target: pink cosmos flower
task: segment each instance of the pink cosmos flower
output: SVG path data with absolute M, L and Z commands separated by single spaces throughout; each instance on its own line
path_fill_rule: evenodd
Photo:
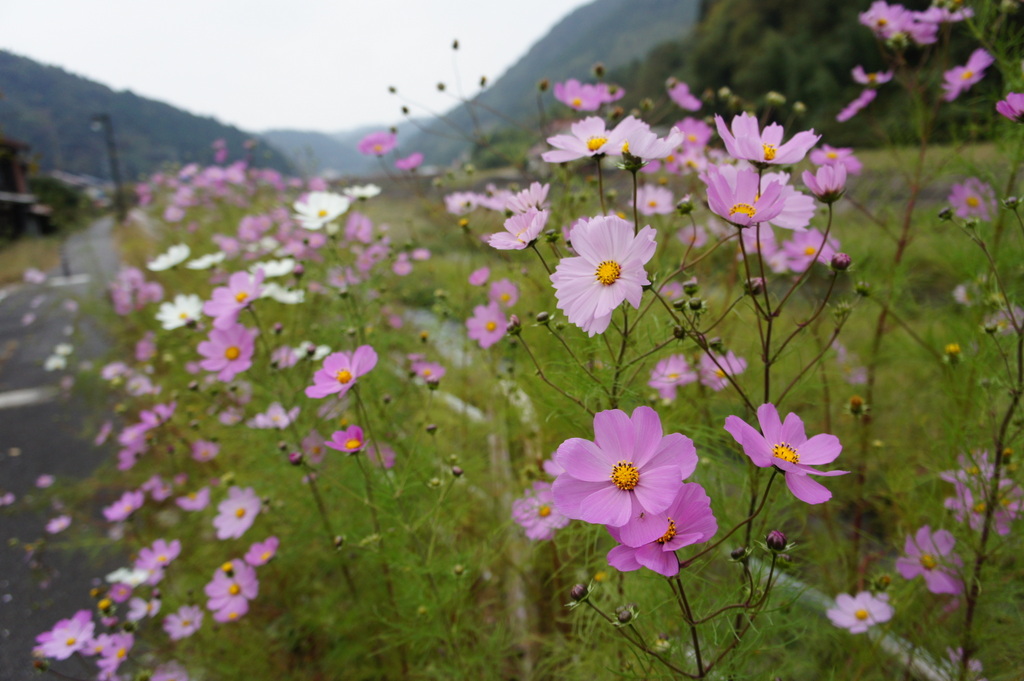
M 562 83 L 554 83 L 553 94 L 557 100 L 577 111 L 596 111 L 604 102 L 600 91 L 592 84 L 583 84 L 576 79 L 570 79 Z
M 214 519 L 213 524 L 217 531 L 216 535 L 218 539 L 222 540 L 241 537 L 252 525 L 261 509 L 261 501 L 252 488 L 240 488 L 233 485 L 228 491 L 228 498 L 221 501 L 218 507 L 218 514 Z
M 129 610 L 126 616 L 127 621 L 136 622 L 146 617 L 153 617 L 159 613 L 161 602 L 159 598 L 155 598 L 148 601 L 142 598 L 136 597 L 129 600 Z
M 652 541 L 636 546 L 630 546 L 624 543 L 622 530 L 608 526 L 608 531 L 620 545 L 612 548 L 607 557 L 609 564 L 621 571 L 632 571 L 644 567 L 667 577 L 676 576 L 680 568 L 675 551 L 686 546 L 705 542 L 712 538 L 718 529 L 717 521 L 710 508 L 710 499 L 701 485 L 694 483 L 682 483 L 671 505 L 661 513 L 649 514 L 634 522 L 648 524 L 658 529 L 662 534 Z
M 204 358 L 200 363 L 201 368 L 210 372 L 217 372 L 217 379 L 223 382 L 229 382 L 238 374 L 250 368 L 255 347 L 254 340 L 258 333 L 258 329 L 250 329 L 240 324 L 236 324 L 225 328 L 212 328 L 208 339 L 200 342 L 197 349 Z
M 206 440 L 198 440 L 193 443 L 191 448 L 192 452 L 192 457 L 197 461 L 204 462 L 209 461 L 216 457 L 219 452 L 220 448 L 219 444 Z
M 689 111 L 696 111 L 701 108 L 701 104 L 700 100 L 691 94 L 689 86 L 683 82 L 670 79 L 668 85 L 668 95 L 671 100 L 676 103 L 679 107 Z
M 832 203 L 838 200 L 845 192 L 845 186 L 847 171 L 847 166 L 841 163 L 823 165 L 817 169 L 816 173 L 812 174 L 808 171 L 804 171 L 802 177 L 804 183 L 816 198 L 825 203 Z
M 546 208 L 547 198 L 550 188 L 549 184 L 542 184 L 538 182 L 532 182 L 528 188 L 520 191 L 506 200 L 505 210 L 518 214 L 527 213 L 531 211 L 544 211 Z
M 837 148 L 824 144 L 819 148 L 813 149 L 810 153 L 809 158 L 811 162 L 818 166 L 829 165 L 843 165 L 848 175 L 859 175 L 862 171 L 863 166 L 859 159 L 855 156 L 852 148 Z
M 207 608 L 214 612 L 214 618 L 220 622 L 234 621 L 248 612 L 248 602 L 258 596 L 259 584 L 254 568 L 241 560 L 235 559 L 217 569 L 212 580 L 203 588 L 208 597 Z
M 324 453 L 325 439 L 318 431 L 314 429 L 301 441 L 301 448 L 310 461 L 315 464 L 319 464 L 323 459 Z
M 420 166 L 424 159 L 424 155 L 420 152 L 415 152 L 407 156 L 396 160 L 394 164 L 397 169 L 410 171 L 414 170 Z
M 110 635 L 109 644 L 104 647 L 97 664 L 102 673 L 98 678 L 112 678 L 119 667 L 127 658 L 128 652 L 132 649 L 135 639 L 131 633 L 115 633 Z
M 469 338 L 478 342 L 481 347 L 485 349 L 497 343 L 506 333 L 507 319 L 497 302 L 492 302 L 487 305 L 475 306 L 473 316 L 466 321 L 467 333 Z
M 971 177 L 964 182 L 952 185 L 951 192 L 947 199 L 955 210 L 956 215 L 962 218 L 976 217 L 982 220 L 989 220 L 996 209 L 995 192 L 991 185 L 983 182 L 979 178 Z
M 187 511 L 200 511 L 206 508 L 209 503 L 210 491 L 208 487 L 204 487 L 194 492 L 190 493 L 184 496 L 176 498 L 175 502 L 177 506 Z
M 80 610 L 68 619 L 59 620 L 50 631 L 44 632 L 36 637 L 36 650 L 44 657 L 59 660 L 65 660 L 75 653 L 84 649 L 93 637 L 95 626 L 92 620 L 92 613 L 88 610 Z
M 362 428 L 354 425 L 344 430 L 332 432 L 332 438 L 324 443 L 326 447 L 348 453 L 356 453 L 365 447 L 366 441 Z
M 252 428 L 259 429 L 278 429 L 282 430 L 288 427 L 297 417 L 300 409 L 297 405 L 290 410 L 285 410 L 283 406 L 278 402 L 274 402 L 268 408 L 266 412 L 256 415 L 246 423 Z
M 429 362 L 422 359 L 417 359 L 412 362 L 410 367 L 412 372 L 428 383 L 432 381 L 435 382 L 440 380 L 446 373 L 445 367 L 435 362 Z
M 524 496 L 512 501 L 512 516 L 515 522 L 524 528 L 527 538 L 537 541 L 543 541 L 553 539 L 556 530 L 563 528 L 570 522 L 569 518 L 556 511 L 551 482 L 534 481 L 531 491 L 527 490 Z
M 396 458 L 396 453 L 393 448 L 386 444 L 371 443 L 364 451 L 369 461 L 374 465 L 389 470 L 394 466 Z
M 737 416 L 731 415 L 726 418 L 725 428 L 743 448 L 745 453 L 755 465 L 762 468 L 774 466 L 784 472 L 788 488 L 799 499 L 810 504 L 819 504 L 831 498 L 831 492 L 821 484 L 811 479 L 809 475 L 835 476 L 846 474 L 847 471 L 818 471 L 814 465 L 831 463 L 840 454 L 842 447 L 837 437 L 829 434 L 820 434 L 808 439 L 801 419 L 794 413 L 788 414 L 783 423 L 775 406 L 767 402 L 757 409 L 757 417 L 761 429 L 760 433 Z
M 675 199 L 670 189 L 657 185 L 647 185 L 638 188 L 636 200 L 638 212 L 643 215 L 666 214 L 672 213 L 675 209 Z
M 702 149 L 707 145 L 713 134 L 713 129 L 701 119 L 691 117 L 687 117 L 676 123 L 674 127 L 683 132 L 682 145 L 687 148 L 691 148 Z
M 576 223 L 572 231 L 572 246 L 579 256 L 562 259 L 550 277 L 558 300 L 557 307 L 565 313 L 570 322 L 580 327 L 591 336 L 606 331 L 613 312 L 624 300 L 637 309 L 640 305 L 643 289 L 649 282 L 644 266 L 656 252 L 655 229 L 645 225 L 635 236 L 632 224 L 616 216 L 600 216 Z
M 944 73 L 944 82 L 942 86 L 945 92 L 943 99 L 949 102 L 954 101 L 960 94 L 969 89 L 984 77 L 986 68 L 994 62 L 994 58 L 982 48 L 978 48 L 973 52 L 964 66 L 958 66 Z
M 656 389 L 663 400 L 675 400 L 677 393 L 677 388 L 696 381 L 698 377 L 696 372 L 690 366 L 684 355 L 673 355 L 660 361 L 652 371 L 648 386 Z
M 355 384 L 359 377 L 366 374 L 376 366 L 379 357 L 370 345 L 359 346 L 353 353 L 341 352 L 333 353 L 324 359 L 323 367 L 313 375 L 313 384 L 304 390 L 307 397 L 318 399 L 337 393 L 340 397 L 345 395 Z
M 382 156 L 394 149 L 397 144 L 397 136 L 393 133 L 386 131 L 378 131 L 367 135 L 357 144 L 357 149 L 361 154 L 368 155 Z
M 888 82 L 894 77 L 894 71 L 878 72 L 866 72 L 861 65 L 857 65 L 852 70 L 852 74 L 853 80 L 857 83 L 871 87 L 875 87 Z
M 730 155 L 734 158 L 749 161 L 756 165 L 786 165 L 798 163 L 819 140 L 821 135 L 815 135 L 813 130 L 799 132 L 789 141 L 783 144 L 783 126 L 773 123 L 765 127 L 763 133 L 759 130 L 756 117 L 745 112 L 734 117 L 730 128 L 726 127 L 724 119 L 720 115 L 715 115 L 716 127 Z
M 67 515 L 60 515 L 48 521 L 45 526 L 46 531 L 51 534 L 57 534 L 71 525 L 71 517 Z
M 787 257 L 787 268 L 793 272 L 799 273 L 803 272 L 815 261 L 828 265 L 839 250 L 841 244 L 833 237 L 826 238 L 818 229 L 811 229 L 806 231 L 794 234 L 793 238 L 783 243 L 782 249 Z
M 865 633 L 871 626 L 888 621 L 894 615 L 894 610 L 888 602 L 889 594 L 883 593 L 877 596 L 865 591 L 853 596 L 846 594 L 839 594 L 836 599 L 836 606 L 828 610 L 826 614 L 835 626 L 848 629 L 852 634 Z
M 493 234 L 489 237 L 488 242 L 493 248 L 500 250 L 521 250 L 527 248 L 538 236 L 545 227 L 549 215 L 547 211 L 541 211 L 531 208 L 527 212 L 515 215 L 505 220 L 504 225 L 506 231 Z
M 244 557 L 245 562 L 254 567 L 264 565 L 274 558 L 279 545 L 279 540 L 276 536 L 272 536 L 262 542 L 253 543 Z
M 594 417 L 595 441 L 573 438 L 562 443 L 555 454 L 555 460 L 565 471 L 552 483 L 556 509 L 569 518 L 620 528 L 621 542 L 639 547 L 665 534 L 665 525 L 638 522 L 643 516 L 664 512 L 675 501 L 680 482 L 694 472 L 698 460 L 692 440 L 678 433 L 663 436 L 660 418 L 652 408 L 642 406 L 636 408 L 631 416 L 618 409 L 599 412 Z
M 719 391 L 730 385 L 727 376 L 734 376 L 744 372 L 747 367 L 746 360 L 735 355 L 731 350 L 724 355 L 715 354 L 714 357 L 703 355 L 700 361 L 699 380 L 701 384 L 715 391 Z
M 489 299 L 504 307 L 510 307 L 516 303 L 519 297 L 519 289 L 510 279 L 502 279 L 492 282 L 489 291 Z
M 707 197 L 711 211 L 738 227 L 747 227 L 754 224 L 769 222 L 780 215 L 785 205 L 782 199 L 782 187 L 778 182 L 772 181 L 761 186 L 761 178 L 756 171 L 749 169 L 737 169 L 731 166 L 718 166 L 710 165 L 702 178 L 707 186 Z
M 179 608 L 176 612 L 171 614 L 164 618 L 163 627 L 164 631 L 169 635 L 172 640 L 180 640 L 188 637 L 195 633 L 201 626 L 204 615 L 203 611 L 197 606 L 186 605 Z
M 939 530 L 932 533 L 929 526 L 925 525 L 919 529 L 913 537 L 907 536 L 905 544 L 905 556 L 896 560 L 896 568 L 905 579 L 912 579 L 920 575 L 924 577 L 928 591 L 939 594 L 945 593 L 956 594 L 963 592 L 964 586 L 957 570 L 963 563 L 952 550 L 955 544 L 955 539 L 951 533 L 945 530 Z
M 904 35 L 917 45 L 924 45 L 936 42 L 937 38 L 937 23 L 929 17 L 923 13 L 913 12 L 901 5 L 890 5 L 882 0 L 875 0 L 867 11 L 859 14 L 859 22 L 873 31 L 877 38 L 887 40 L 898 35 Z
M 468 284 L 475 286 L 481 286 L 488 280 L 490 272 L 489 267 L 482 267 L 472 272 L 468 278 Z
M 209 316 L 214 317 L 213 325 L 215 329 L 224 329 L 232 327 L 236 324 L 239 312 L 247 307 L 262 295 L 263 291 L 261 286 L 264 276 L 263 271 L 260 267 L 254 275 L 247 272 L 235 272 L 229 279 L 227 286 L 219 287 L 212 292 L 211 299 L 203 304 L 203 312 Z
M 608 130 L 603 118 L 592 116 L 576 122 L 570 128 L 571 134 L 554 135 L 546 140 L 555 150 L 545 152 L 541 155 L 543 160 L 550 163 L 561 163 L 581 158 L 621 153 L 621 133 L 618 126 L 612 131 Z M 626 117 L 635 121 L 632 117 Z
M 181 542 L 176 539 L 168 543 L 163 539 L 158 539 L 151 546 L 141 549 L 135 563 L 135 568 L 153 571 L 161 570 L 181 554 Z
M 836 115 L 836 122 L 845 122 L 851 119 L 875 99 L 877 95 L 877 91 L 873 89 L 866 89 Z
M 1011 93 L 1007 95 L 1005 99 L 996 103 L 996 111 L 1011 121 L 1018 123 L 1024 122 L 1024 93 Z
M 145 496 L 142 491 L 127 491 L 121 496 L 119 500 L 108 506 L 103 509 L 103 513 L 106 519 L 111 522 L 119 522 L 124 520 L 141 507 L 144 502 Z

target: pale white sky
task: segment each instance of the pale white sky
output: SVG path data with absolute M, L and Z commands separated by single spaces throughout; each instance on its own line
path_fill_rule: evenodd
M 124 89 L 255 133 L 275 127 L 333 132 L 370 124 L 391 124 L 401 121 L 401 100 L 386 90 L 392 84 L 411 101 L 440 112 L 456 104 L 450 95 L 438 93 L 435 85 L 442 80 L 454 93 L 456 62 L 465 95 L 475 93 L 481 74 L 493 82 L 567 13 L 593 0 L 361 0 L 0 0 L 0 48 L 99 82 L 116 90 Z M 455 38 L 461 43 L 457 53 L 450 48 Z M 410 104 L 414 115 L 423 111 Z

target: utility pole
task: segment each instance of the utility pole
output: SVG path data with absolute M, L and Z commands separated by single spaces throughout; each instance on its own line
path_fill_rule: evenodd
M 126 218 L 126 205 L 122 187 L 118 153 L 115 141 L 112 122 L 110 115 L 106 113 L 99 113 L 92 116 L 92 129 L 95 131 L 104 130 L 105 137 L 114 188 L 114 201 L 118 222 L 123 223 Z

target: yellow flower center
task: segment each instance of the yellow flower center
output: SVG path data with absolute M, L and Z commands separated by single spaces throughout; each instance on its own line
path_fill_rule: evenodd
M 231 562 L 226 562 L 222 564 L 221 569 L 223 572 L 229 575 L 233 573 L 233 566 Z
M 488 321 L 485 325 L 486 330 L 492 333 L 495 329 L 496 331 L 497 326 L 496 322 L 492 321 Z
M 116 655 L 118 659 L 123 659 L 126 655 L 126 649 L 122 647 L 118 650 Z
M 271 552 L 269 551 L 264 551 L 261 555 L 261 560 L 265 562 L 265 561 L 269 560 L 271 556 Z
M 608 140 L 604 137 L 590 137 L 587 142 L 587 147 L 590 152 L 595 152 L 603 146 Z
M 979 502 L 972 508 L 975 512 L 980 514 L 985 512 L 987 507 L 985 502 Z
M 235 295 L 235 298 L 238 303 L 243 303 L 248 297 L 248 292 L 242 291 Z
M 671 540 L 677 534 L 677 530 L 676 525 L 673 519 L 668 518 L 668 528 L 663 536 L 655 540 L 658 544 L 664 544 Z
M 233 620 L 238 618 L 238 614 L 236 612 L 233 612 L 229 613 L 228 618 L 229 620 Z
M 236 360 L 240 355 L 240 349 L 236 346 L 231 346 L 226 349 L 224 354 L 225 358 L 231 361 Z
M 616 261 L 608 260 L 600 263 L 595 272 L 597 280 L 602 284 L 606 286 L 611 285 L 621 277 L 621 267 Z
M 75 644 L 77 640 L 75 637 L 69 637 L 66 641 L 66 646 L 71 646 Z
M 950 343 L 945 346 L 945 353 L 948 355 L 959 355 L 961 352 L 961 348 L 958 343 Z
M 357 449 L 362 446 L 362 442 L 355 438 L 349 438 L 345 443 L 346 449 Z
M 925 553 L 921 555 L 919 559 L 921 564 L 924 569 L 929 571 L 933 569 L 937 566 L 937 562 L 935 558 L 930 554 Z
M 626 491 L 631 491 L 637 486 L 640 477 L 638 469 L 630 462 L 624 461 L 619 461 L 613 468 L 610 478 L 619 489 Z
M 817 251 L 816 247 L 809 246 L 804 249 L 805 256 L 806 255 L 814 255 Z
M 422 369 L 422 375 L 425 379 L 426 378 L 430 377 L 433 373 L 431 369 L 427 368 L 423 368 L 425 369 Z
M 506 303 L 510 301 L 511 299 L 511 295 L 507 293 L 502 293 L 500 296 L 501 301 Z
M 373 151 L 378 154 L 382 152 L 383 148 L 381 144 L 375 144 L 373 147 Z
M 169 561 L 166 555 L 158 555 L 157 558 L 157 562 L 161 563 L 165 563 Z
M 972 208 L 976 208 L 980 205 L 980 201 L 976 196 L 970 196 L 966 199 L 965 203 Z
M 680 375 L 679 373 L 671 373 L 667 375 L 667 378 L 673 380 L 678 379 Z
M 854 616 L 859 620 L 868 620 L 869 614 L 866 610 L 862 608 L 855 611 Z
M 974 76 L 974 72 L 970 70 L 965 70 L 962 74 L 961 78 L 963 79 L 961 80 L 966 80 L 971 78 Z
M 877 80 L 878 74 L 876 73 L 871 73 L 867 74 L 867 79 L 869 83 L 875 83 Z
M 651 200 L 649 201 L 648 202 L 648 206 L 651 208 L 656 208 L 658 204 L 656 200 Z
M 235 512 L 236 517 L 238 518 L 242 518 L 246 515 L 246 510 L 243 508 L 238 508 Z
M 799 463 L 799 456 L 796 449 L 789 444 L 784 442 L 776 444 L 772 448 L 773 456 L 794 464 Z
M 183 320 L 188 318 L 188 317 L 187 313 L 183 312 L 182 311 L 179 315 L 179 318 Z
M 346 384 L 350 382 L 353 378 L 352 374 L 347 370 L 343 369 L 336 373 L 336 379 L 339 383 Z
M 738 203 L 731 208 L 729 214 L 731 216 L 737 213 L 741 213 L 746 215 L 750 218 L 753 218 L 756 213 L 756 209 L 752 205 L 744 203 Z
M 552 510 L 550 506 L 546 504 L 541 506 L 540 506 L 537 512 L 540 517 L 547 517 L 551 514 Z
M 109 599 L 103 598 L 105 599 L 100 600 L 97 605 L 100 610 L 106 610 L 112 606 L 112 601 Z
M 583 104 L 581 98 L 577 97 L 572 100 L 572 105 L 575 107 L 579 107 Z
M 326 217 L 328 213 L 326 209 L 320 209 L 318 212 L 318 217 L 322 218 Z
M 698 137 L 694 134 L 689 134 L 686 139 L 690 142 L 696 142 Z
M 727 375 L 725 371 L 720 368 L 716 368 L 713 373 L 719 378 L 725 378 Z
M 826 157 L 830 159 L 834 160 L 838 158 L 838 153 L 834 152 L 835 151 L 831 151 L 826 153 Z
M 628 140 L 624 141 L 621 147 L 621 151 L 624 155 L 625 154 L 630 152 Z
M 776 145 L 767 144 L 763 144 L 764 160 L 767 161 L 772 161 L 776 157 L 777 149 Z
M 229 588 L 229 593 L 232 595 L 238 595 L 241 591 L 240 587 L 236 584 L 234 583 L 233 582 Z

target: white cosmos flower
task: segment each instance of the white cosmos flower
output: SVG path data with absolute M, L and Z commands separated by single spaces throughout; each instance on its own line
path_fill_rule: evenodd
M 270 278 L 288 275 L 295 269 L 296 261 L 290 258 L 285 258 L 280 260 L 274 260 L 256 263 L 249 267 L 249 272 L 255 274 L 257 269 L 262 268 L 264 272 L 264 278 Z
M 105 576 L 105 580 L 109 583 L 113 584 L 122 583 L 134 587 L 141 585 L 149 579 L 151 571 L 143 569 L 120 568 Z
M 219 251 L 214 253 L 204 255 L 190 261 L 185 265 L 187 269 L 198 270 L 203 270 L 208 269 L 224 261 L 226 257 L 226 253 Z
M 43 367 L 47 371 L 56 371 L 65 369 L 67 365 L 66 357 L 54 354 L 48 357 L 45 361 Z
M 177 294 L 173 301 L 162 303 L 155 317 L 161 323 L 164 329 L 169 330 L 179 328 L 200 319 L 202 315 L 203 300 L 198 295 L 192 294 L 187 295 Z
M 264 283 L 262 287 L 262 298 L 271 298 L 283 304 L 300 304 L 304 302 L 305 298 L 305 291 L 300 289 L 288 289 L 273 282 L 268 283 Z
M 181 263 L 188 259 L 190 254 L 190 248 L 185 244 L 177 244 L 172 246 L 164 253 L 159 255 L 147 264 L 147 268 L 151 271 L 164 271 Z
M 295 217 L 302 227 L 308 230 L 318 230 L 334 220 L 347 211 L 350 205 L 350 198 L 331 192 L 314 191 L 309 193 L 304 200 L 297 201 L 292 205 L 296 212 Z
M 372 184 L 365 185 L 360 185 L 349 187 L 343 190 L 343 193 L 352 200 L 367 199 L 372 198 L 380 194 L 382 190 L 379 186 Z
M 66 343 L 61 343 L 54 347 L 54 352 L 56 355 L 65 356 L 65 357 L 69 355 L 73 352 L 73 345 Z
M 295 356 L 300 359 L 308 358 L 315 362 L 321 360 L 331 353 L 331 347 L 326 345 L 316 345 L 310 341 L 305 341 L 293 349 Z M 308 354 L 311 347 L 313 350 L 312 354 Z

